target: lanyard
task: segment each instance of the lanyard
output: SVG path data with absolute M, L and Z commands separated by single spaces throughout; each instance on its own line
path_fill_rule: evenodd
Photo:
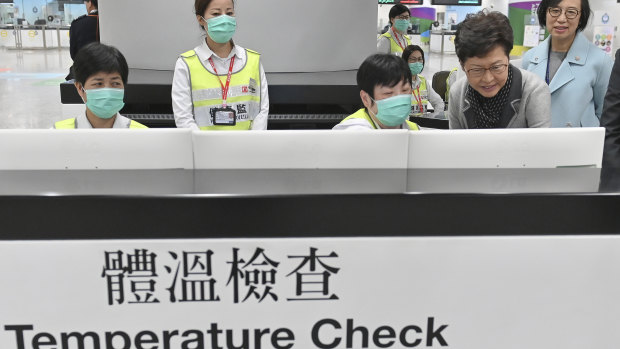
M 393 35 L 397 42 L 397 43 L 401 49 L 403 49 L 404 52 L 405 46 L 406 45 L 403 45 L 398 37 L 398 35 L 394 30 L 392 31 L 394 35 Z M 404 39 L 404 35 L 403 38 L 403 40 L 407 41 Z
M 548 86 L 550 83 L 550 60 L 551 46 L 551 42 L 549 42 L 549 47 L 547 64 L 546 71 L 545 80 Z
M 224 86 L 218 75 L 218 73 L 211 57 L 208 59 L 221 85 L 222 89 L 222 104 L 225 109 L 227 106 L 227 97 L 231 78 L 235 59 L 235 55 L 231 59 L 230 65 L 227 77 L 226 85 Z
M 416 91 L 412 91 L 412 93 L 418 104 L 419 108 L 419 112 L 422 113 L 423 111 L 423 106 L 421 96 L 419 89 L 419 85 L 417 88 L 417 96 L 415 92 Z

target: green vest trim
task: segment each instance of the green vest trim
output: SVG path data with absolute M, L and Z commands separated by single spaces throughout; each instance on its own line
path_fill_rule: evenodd
M 68 119 L 56 122 L 54 126 L 55 129 L 76 129 L 76 118 L 71 118 L 69 119 Z M 130 121 L 129 129 L 148 129 L 148 127 L 144 125 L 133 120 Z
M 390 52 L 393 53 L 398 52 L 402 54 L 403 50 L 404 51 L 402 47 L 396 42 L 395 37 L 394 39 L 388 30 L 387 32 L 381 35 L 382 36 L 388 38 L 390 41 Z M 404 35 L 405 41 L 406 39 L 406 44 L 407 46 L 412 45 L 410 38 L 406 35 Z
M 211 116 L 211 108 L 222 107 L 222 91 L 220 82 L 225 83 L 227 73 L 219 76 L 211 73 L 193 50 L 180 54 L 189 69 L 194 117 L 198 126 L 202 130 L 250 130 L 254 119 L 259 114 L 261 98 L 260 93 L 261 88 L 260 73 L 260 54 L 254 51 L 246 49 L 246 63 L 239 72 L 232 74 L 230 84 L 227 101 L 227 106 L 233 108 L 237 113 L 236 126 L 214 126 Z
M 378 128 L 374 121 L 367 112 L 365 108 L 362 108 L 358 110 L 358 111 L 342 120 L 341 122 L 344 122 L 351 119 L 363 119 L 367 121 L 371 126 L 374 129 L 378 129 Z M 406 122 L 409 128 L 409 130 L 419 130 L 419 128 L 417 124 L 408 120 Z

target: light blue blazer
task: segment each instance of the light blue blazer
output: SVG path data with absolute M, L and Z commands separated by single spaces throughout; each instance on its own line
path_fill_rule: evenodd
M 599 127 L 604 100 L 613 64 L 613 60 L 588 40 L 582 33 L 578 33 L 567 55 L 549 85 L 551 96 L 551 110 L 552 118 L 551 127 Z M 530 50 L 523 57 L 522 64 L 523 68 L 536 74 L 544 80 L 546 75 L 549 48 L 551 36 Z

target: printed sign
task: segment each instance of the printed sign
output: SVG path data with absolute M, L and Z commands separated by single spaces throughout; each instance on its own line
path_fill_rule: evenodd
M 620 237 L 494 237 L 488 238 L 384 238 L 157 240 L 0 242 L 0 310 L 0 349 L 179 349 L 202 348 L 286 349 L 405 348 L 457 348 L 461 349 L 536 348 L 582 349 L 598 343 L 607 348 L 620 340 L 616 319 L 620 305 Z
M 524 31 L 524 33 L 523 46 L 528 47 L 533 47 L 538 46 L 539 42 L 540 34 L 540 26 L 538 25 L 526 25 Z

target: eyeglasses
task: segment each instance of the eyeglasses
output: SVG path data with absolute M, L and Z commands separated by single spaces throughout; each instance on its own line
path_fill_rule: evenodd
M 411 17 L 406 15 L 402 15 L 400 16 L 396 16 L 396 19 L 399 19 L 410 20 Z
M 568 19 L 574 19 L 578 16 L 579 16 L 580 11 L 574 8 L 569 8 L 565 10 L 561 8 L 557 7 L 553 7 L 548 9 L 548 12 L 550 16 L 555 18 L 559 17 L 562 13 L 564 10 L 565 17 Z
M 496 64 L 498 65 L 494 65 L 489 68 L 474 68 L 467 70 L 468 75 L 472 77 L 481 77 L 485 74 L 486 70 L 489 70 L 492 74 L 497 75 L 501 74 L 505 72 L 507 67 L 508 67 L 508 64 Z

